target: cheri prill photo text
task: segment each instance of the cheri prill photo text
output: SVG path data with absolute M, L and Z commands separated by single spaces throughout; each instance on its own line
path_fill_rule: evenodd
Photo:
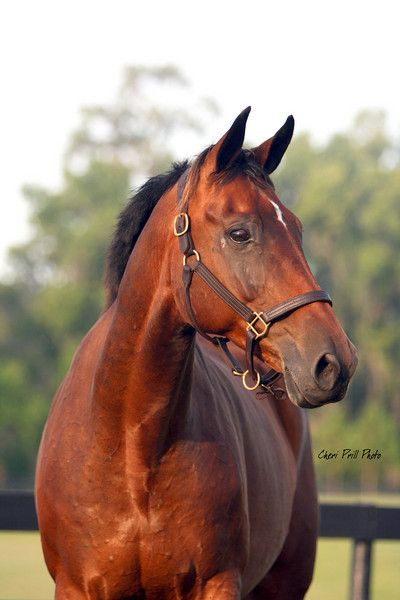
M 344 460 L 348 459 L 359 460 L 380 460 L 382 457 L 382 453 L 377 449 L 373 449 L 369 448 L 359 449 L 344 448 L 342 449 L 332 451 L 327 449 L 323 449 L 317 452 L 317 458 L 321 460 Z

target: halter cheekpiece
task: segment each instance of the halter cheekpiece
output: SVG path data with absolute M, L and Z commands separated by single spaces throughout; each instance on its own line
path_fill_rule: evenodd
M 255 312 L 243 303 L 226 288 L 203 263 L 199 253 L 195 248 L 190 229 L 190 222 L 187 200 L 182 207 L 183 194 L 189 171 L 189 167 L 182 175 L 178 181 L 177 202 L 181 212 L 175 217 L 173 226 L 174 234 L 178 239 L 183 256 L 183 267 L 182 276 L 185 293 L 186 307 L 191 324 L 197 332 L 210 342 L 220 347 L 231 366 L 233 375 L 241 377 L 244 388 L 251 391 L 260 386 L 270 391 L 270 385 L 280 374 L 271 369 L 262 375 L 254 368 L 254 353 L 258 342 L 268 335 L 268 331 L 274 322 L 287 316 L 292 312 L 305 305 L 316 302 L 326 302 L 332 305 L 332 301 L 328 293 L 322 290 L 312 290 L 296 296 L 282 302 L 265 311 Z M 211 336 L 199 327 L 190 299 L 190 288 L 194 272 L 198 274 L 205 283 L 233 310 L 246 321 L 246 370 L 242 368 L 228 348 L 229 339 L 223 336 Z M 188 258 L 192 256 L 194 257 L 189 266 Z M 248 379 L 253 380 L 253 384 L 249 384 Z

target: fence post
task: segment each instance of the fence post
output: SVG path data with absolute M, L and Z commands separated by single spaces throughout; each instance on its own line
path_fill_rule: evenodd
M 372 546 L 371 540 L 363 540 L 355 539 L 353 542 L 353 550 L 350 592 L 350 600 L 369 600 L 370 596 L 370 576 L 371 568 Z

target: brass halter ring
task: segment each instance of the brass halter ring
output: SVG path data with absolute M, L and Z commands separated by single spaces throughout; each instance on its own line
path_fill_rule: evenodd
M 197 261 L 200 262 L 200 256 L 197 250 L 193 249 L 192 249 L 190 254 L 188 255 L 184 254 L 183 257 L 183 264 L 185 267 L 187 263 L 187 259 L 194 255 Z
M 246 382 L 246 377 L 250 370 L 246 370 L 242 375 L 242 381 L 243 385 L 246 390 L 253 391 L 259 386 L 261 381 L 261 377 L 258 371 L 255 371 L 257 377 L 256 382 L 254 386 L 249 386 Z

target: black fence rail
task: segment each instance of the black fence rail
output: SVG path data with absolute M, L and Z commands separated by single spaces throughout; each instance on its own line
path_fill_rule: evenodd
M 400 508 L 386 507 L 379 507 L 374 505 L 354 504 L 321 504 L 320 509 L 320 537 L 335 538 L 351 538 L 353 542 L 351 575 L 349 600 L 370 600 L 370 582 L 372 559 L 372 545 L 375 540 L 400 540 Z
M 320 509 L 320 529 L 319 536 L 327 538 L 349 538 L 353 540 L 353 547 L 350 592 L 349 596 L 350 600 L 369 600 L 370 594 L 370 580 L 372 560 L 372 545 L 375 540 L 400 540 L 400 508 L 380 507 L 374 505 L 354 504 L 321 504 Z M 33 531 L 38 529 L 33 493 L 29 491 L 1 491 L 0 496 L 0 530 L 12 530 Z
M 38 530 L 38 524 L 34 501 L 34 496 L 32 491 L 0 491 L 0 530 L 8 530 L 33 531 Z

